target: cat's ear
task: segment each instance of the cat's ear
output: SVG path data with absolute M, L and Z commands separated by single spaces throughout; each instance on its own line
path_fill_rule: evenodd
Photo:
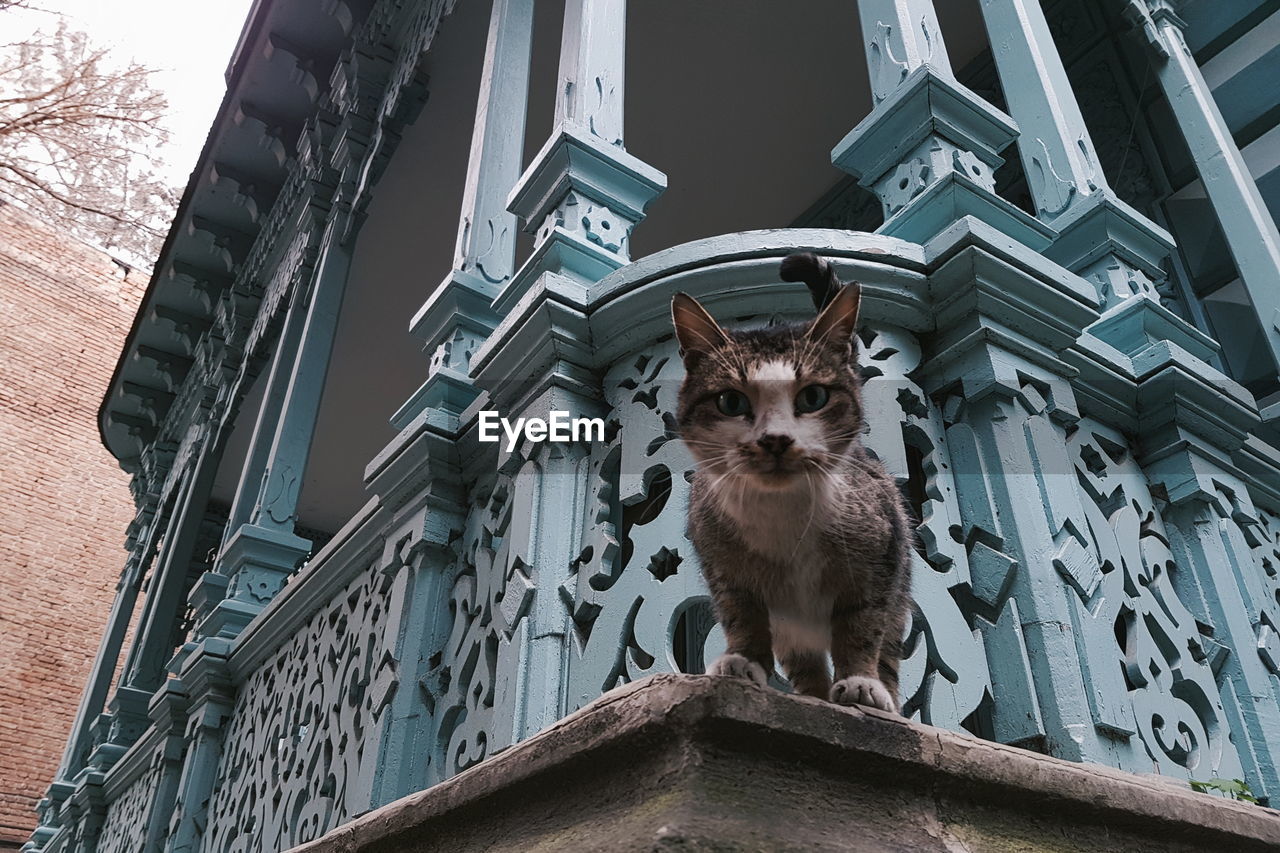
M 860 301 L 860 285 L 854 281 L 843 286 L 814 320 L 808 332 L 809 337 L 815 341 L 826 342 L 842 345 L 850 343 L 857 324 Z
M 708 352 L 726 343 L 728 339 L 725 333 L 711 316 L 696 300 L 684 293 L 678 293 L 673 297 L 671 305 L 672 318 L 682 357 L 687 360 L 691 354 Z

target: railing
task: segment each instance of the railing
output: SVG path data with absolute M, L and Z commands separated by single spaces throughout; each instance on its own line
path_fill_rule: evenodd
M 610 437 L 603 444 L 526 444 L 500 460 L 494 445 L 478 443 L 473 419 L 454 441 L 433 433 L 422 420 L 402 436 L 404 469 L 389 477 L 395 457 L 371 478 L 378 495 L 247 628 L 228 657 L 234 692 L 200 850 L 281 849 L 310 839 L 375 805 L 461 772 L 619 684 L 659 672 L 697 672 L 722 644 L 684 527 L 690 457 L 669 429 L 681 368 L 667 325 L 670 295 L 690 291 L 719 315 L 764 322 L 807 314 L 807 293 L 777 280 L 778 259 L 793 248 L 821 249 L 865 289 L 859 352 L 866 383 L 867 444 L 917 497 L 920 544 L 902 684 L 905 713 L 926 722 L 1056 754 L 1184 778 L 1247 777 L 1256 793 L 1271 790 L 1265 713 L 1250 721 L 1233 681 L 1260 659 L 1245 612 L 1273 624 L 1280 550 L 1280 466 L 1255 470 L 1256 490 L 1220 471 L 1218 498 L 1170 502 L 1167 474 L 1154 475 L 1122 431 L 1076 406 L 1098 390 L 1066 366 L 1084 325 L 1098 316 L 1087 290 L 1060 268 L 1016 269 L 1018 250 L 974 224 L 927 248 L 870 234 L 802 229 L 728 235 L 660 252 L 602 279 L 582 305 Z M 137 850 L 148 825 L 148 805 L 179 770 L 148 735 L 110 772 L 100 846 Z M 1026 311 L 1026 295 L 1050 292 L 1059 303 L 1018 336 L 968 351 L 1010 360 L 1002 377 L 986 376 L 949 341 L 945 304 L 961 302 L 992 323 Z M 1056 371 L 1026 356 L 1058 346 Z

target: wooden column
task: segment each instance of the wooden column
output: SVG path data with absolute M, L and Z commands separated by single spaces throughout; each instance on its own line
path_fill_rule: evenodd
M 215 426 L 208 424 L 197 428 L 203 433 L 195 442 L 195 459 L 185 477 L 184 487 L 176 503 L 173 519 L 158 557 L 144 610 L 117 693 L 126 688 L 141 693 L 144 698 L 139 709 L 144 720 L 146 703 L 165 678 L 165 667 L 175 651 L 173 644 L 174 624 L 183 614 L 190 570 L 225 442 L 220 440 Z
M 1008 108 L 1020 128 L 1018 146 L 1038 217 L 1060 232 L 1045 254 L 1092 282 L 1108 309 L 1135 295 L 1157 300 L 1154 282 L 1163 278 L 1161 263 L 1174 246 L 1170 235 L 1141 213 L 1119 199 L 1108 184 L 1052 37 L 1039 0 L 981 0 L 983 15 Z
M 604 414 L 580 324 L 585 287 L 630 261 L 630 233 L 666 185 L 665 175 L 627 152 L 623 144 L 626 25 L 626 0 L 568 0 L 565 9 L 552 133 L 511 191 L 508 207 L 534 239 L 534 251 L 497 295 L 493 306 L 500 317 L 527 295 L 539 306 L 489 338 L 473 359 L 472 375 L 489 396 L 484 405 L 508 417 L 545 416 L 552 410 L 572 411 L 578 417 Z M 489 752 L 537 732 L 566 713 L 570 619 L 557 591 L 569 579 L 572 556 L 562 530 L 529 528 L 532 517 L 549 517 L 581 493 L 586 443 L 560 446 L 524 447 L 499 455 L 499 470 L 512 473 L 511 522 L 495 571 L 510 571 L 526 585 L 526 595 L 507 594 L 521 605 L 509 609 L 510 628 L 500 633 L 495 678 L 494 719 L 486 725 Z
M 92 724 L 104 708 L 136 603 L 142 580 L 168 513 L 165 507 L 141 511 L 134 524 L 134 545 L 121 575 L 106 626 L 78 708 L 56 778 L 62 780 L 72 780 L 84 765 L 90 748 Z
M 1013 121 L 955 80 L 932 0 L 858 0 L 862 34 L 873 98 L 873 110 L 832 150 L 832 163 L 853 175 L 882 201 L 885 221 L 878 232 L 923 243 L 963 216 L 974 216 L 1037 250 L 1050 243 L 1052 231 L 994 193 L 994 171 L 1003 161 L 999 153 L 1018 133 Z
M 626 0 L 567 0 L 559 62 L 559 82 L 552 134 L 511 192 L 509 209 L 520 217 L 525 231 L 534 235 L 535 251 L 494 303 L 502 311 L 522 295 L 541 274 L 551 272 L 591 283 L 630 260 L 629 235 L 650 203 L 666 188 L 665 175 L 627 152 L 623 144 L 623 127 Z
M 254 425 L 252 435 L 233 500 L 223 541 L 224 546 L 229 538 L 245 524 L 251 520 L 267 467 L 274 438 L 274 427 L 279 422 L 299 344 L 306 321 L 306 309 L 298 304 L 304 301 L 303 289 L 299 287 L 288 307 L 267 375 L 263 398 Z
M 954 80 L 952 68 L 932 0 L 858 0 L 858 10 L 873 96 L 873 106 L 887 99 L 913 70 L 928 64 L 936 75 Z
M 392 425 L 402 430 L 426 411 L 446 428 L 456 425 L 457 416 L 475 399 L 476 392 L 468 376 L 471 357 L 496 326 L 499 318 L 490 306 L 494 298 L 509 281 L 514 270 L 516 217 L 506 209 L 506 198 L 519 175 L 523 153 L 533 30 L 533 0 L 494 0 L 491 16 L 452 271 L 429 297 L 410 323 L 410 332 L 423 339 L 431 358 L 426 381 L 392 418 Z
M 509 279 L 514 269 L 516 217 L 506 210 L 506 198 L 519 175 L 523 153 L 532 43 L 534 0 L 495 0 L 491 14 L 454 259 L 454 270 L 476 274 L 495 290 Z
M 276 593 L 311 549 L 311 542 L 294 534 L 297 502 L 307 464 L 350 267 L 351 248 L 342 241 L 348 214 L 337 212 L 329 221 L 321 256 L 308 289 L 289 311 L 305 315 L 293 363 L 276 359 L 269 383 L 271 393 L 283 379 L 285 388 L 278 418 L 273 424 L 260 417 L 255 433 L 254 449 L 268 433 L 272 439 L 260 483 L 241 482 L 234 519 L 245 517 L 245 491 L 257 493 L 246 522 L 229 531 L 214 574 L 227 578 L 226 597 L 211 607 L 200 628 L 200 634 L 234 636 Z M 208 589 L 216 578 L 203 577 L 199 596 L 211 603 L 219 597 Z M 295 321 L 292 317 L 286 321 L 286 329 Z
M 1169 104 L 1217 218 L 1236 267 L 1259 319 L 1259 326 L 1274 360 L 1280 365 L 1280 253 L 1280 234 L 1221 112 L 1188 47 L 1183 34 L 1184 22 L 1174 13 L 1168 0 L 1129 0 L 1124 12 L 1145 44 L 1156 77 Z M 1280 405 L 1268 414 L 1280 414 Z

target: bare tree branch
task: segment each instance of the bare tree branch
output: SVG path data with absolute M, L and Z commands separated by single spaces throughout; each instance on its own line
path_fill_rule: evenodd
M 133 62 L 118 68 L 111 63 L 106 50 L 91 45 L 87 36 L 60 23 L 54 35 L 39 34 L 0 49 L 0 153 L 0 202 L 15 202 L 71 235 L 127 255 L 131 261 L 152 264 L 175 208 L 178 191 L 163 179 L 158 153 L 169 139 L 163 123 L 168 106 L 164 96 L 151 85 L 151 71 Z M 0 13 L 24 1 L 0 0 Z

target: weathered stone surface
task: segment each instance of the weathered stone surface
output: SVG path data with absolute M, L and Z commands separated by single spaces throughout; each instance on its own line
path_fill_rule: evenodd
M 307 853 L 355 851 L 807 850 L 880 851 L 1260 851 L 1280 849 L 1280 812 L 1193 792 L 1177 782 L 1077 764 L 915 723 L 879 712 L 848 709 L 727 678 L 659 675 L 613 691 L 543 732 L 446 782 L 383 807 L 299 848 Z

